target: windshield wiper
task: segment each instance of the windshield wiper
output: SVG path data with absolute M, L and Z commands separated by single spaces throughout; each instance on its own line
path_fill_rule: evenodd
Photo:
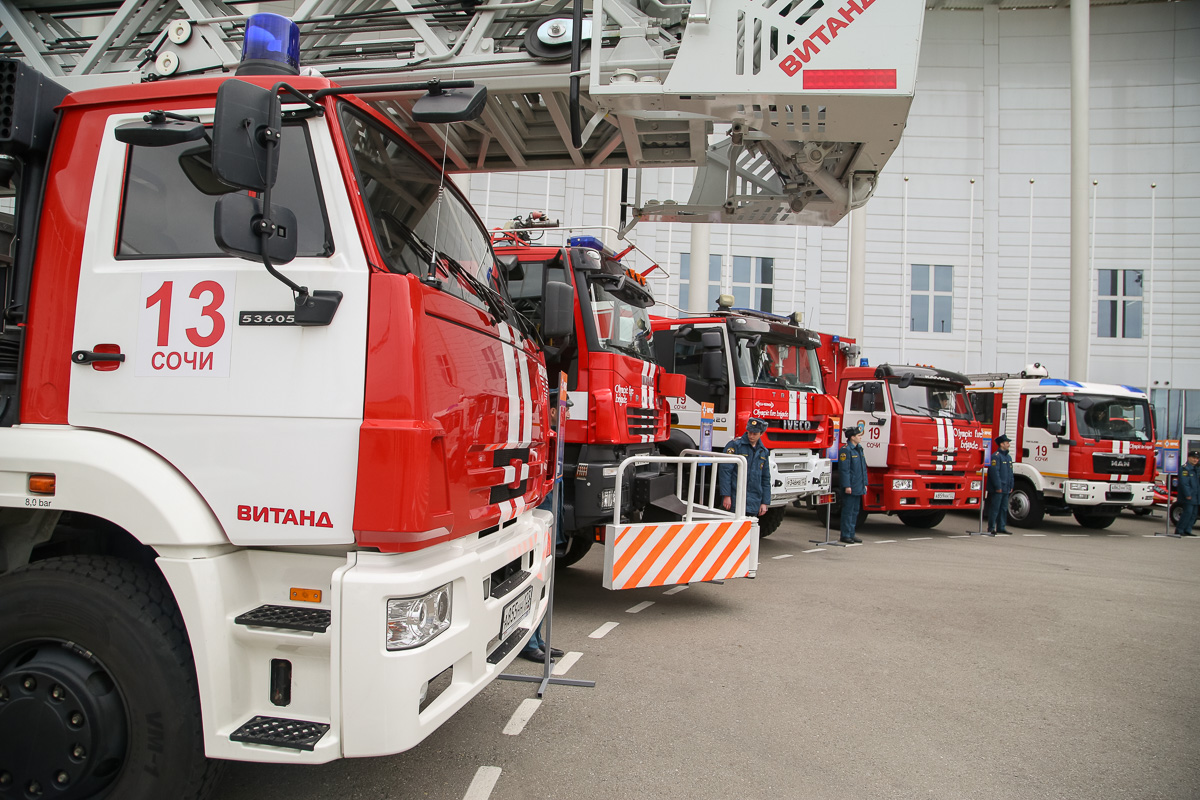
M 634 345 L 617 342 L 610 339 L 606 341 L 608 346 L 621 352 L 632 356 L 644 361 L 650 360 L 646 354 L 638 350 Z

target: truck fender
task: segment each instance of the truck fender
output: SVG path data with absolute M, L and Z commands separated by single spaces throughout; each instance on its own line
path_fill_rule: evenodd
M 1014 464 L 1014 479 L 1024 479 L 1032 485 L 1033 489 L 1040 493 L 1044 494 L 1046 486 L 1046 482 L 1041 473 L 1037 469 L 1022 462 L 1018 462 Z
M 138 541 L 151 547 L 228 545 L 228 539 L 215 514 L 193 485 L 171 464 L 152 451 L 127 438 L 100 431 L 57 425 L 22 425 L 0 430 L 0 487 L 13 487 L 19 490 L 0 488 L 0 506 L 26 508 L 32 501 L 45 510 L 81 512 L 102 518 L 124 529 Z M 55 494 L 50 497 L 36 497 L 24 491 L 25 476 L 32 472 L 55 475 Z

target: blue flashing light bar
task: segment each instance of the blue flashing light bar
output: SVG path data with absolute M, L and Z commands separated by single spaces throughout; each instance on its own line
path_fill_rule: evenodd
M 606 256 L 611 257 L 615 256 L 615 251 L 607 247 L 599 238 L 592 236 L 577 236 L 569 238 L 568 242 L 570 247 L 584 247 L 596 250 Z
M 865 357 L 860 358 L 860 362 L 859 367 L 869 367 L 869 360 Z
M 1146 392 L 1140 388 L 1132 386 L 1126 385 L 1122 385 L 1122 388 L 1134 393 L 1141 394 L 1146 394 Z
M 1072 380 L 1053 378 L 1044 378 L 1039 381 L 1039 385 L 1044 386 L 1053 386 L 1069 388 L 1083 389 L 1083 384 Z
M 298 74 L 300 63 L 299 28 L 291 19 L 280 15 L 266 12 L 252 15 L 247 21 L 242 53 L 242 64 L 237 73 L 242 75 L 269 74 Z

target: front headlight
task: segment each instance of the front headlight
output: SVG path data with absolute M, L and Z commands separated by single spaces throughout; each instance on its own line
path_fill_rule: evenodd
M 910 479 L 896 479 L 892 481 L 892 489 L 901 491 L 908 490 L 912 490 L 913 486 L 913 481 Z
M 603 509 L 612 509 L 615 501 L 615 487 L 602 489 L 600 496 L 600 507 Z
M 452 584 L 446 584 L 420 597 L 389 599 L 387 603 L 387 618 L 385 640 L 387 650 L 406 650 L 424 645 L 446 630 L 451 625 L 452 607 Z
M 970 487 L 970 491 L 979 491 L 981 488 L 981 481 L 976 480 L 971 482 Z
M 1070 485 L 1070 490 L 1075 491 L 1088 491 L 1088 483 L 1079 483 L 1071 482 Z

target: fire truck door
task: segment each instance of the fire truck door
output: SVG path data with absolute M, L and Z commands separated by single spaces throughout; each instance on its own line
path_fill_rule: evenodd
M 1052 487 L 1059 488 L 1068 475 L 1069 449 L 1065 442 L 1059 443 L 1060 436 L 1052 430 L 1057 420 L 1063 426 L 1061 438 L 1065 440 L 1071 435 L 1071 430 L 1067 403 L 1057 399 L 1033 396 L 1027 399 L 1021 446 L 1021 460 L 1035 467 Z
M 695 325 L 695 333 L 687 337 L 675 336 L 675 371 L 686 376 L 687 394 L 685 398 L 673 398 L 672 413 L 677 415 L 678 423 L 671 426 L 686 432 L 694 441 L 699 442 L 700 434 L 700 405 L 702 401 L 714 404 L 713 449 L 721 449 L 733 436 L 732 429 L 735 417 L 735 409 L 732 402 L 732 393 L 735 389 L 732 379 L 732 366 L 729 362 L 729 348 L 724 325 L 716 324 Z M 726 365 L 723 395 L 712 391 L 718 384 L 702 375 L 702 356 L 704 348 L 700 341 L 701 331 L 715 331 L 720 334 L 723 345 L 722 358 Z
M 257 263 L 224 255 L 215 244 L 212 228 L 214 196 L 195 185 L 181 164 L 197 145 L 128 148 L 114 139 L 111 128 L 142 114 L 112 115 L 100 146 L 89 205 L 76 305 L 68 414 L 69 424 L 117 433 L 157 453 L 197 487 L 235 544 L 353 542 L 352 515 L 364 394 L 367 279 L 365 258 L 357 236 L 336 234 L 355 230 L 351 208 L 325 121 L 313 120 L 311 136 L 300 125 L 284 125 L 277 197 L 296 213 L 300 256 L 279 269 L 301 285 L 344 293 L 342 302 L 330 326 L 309 328 L 293 325 L 293 293 Z M 88 364 L 77 354 L 118 348 L 124 362 Z
M 844 399 L 844 418 L 846 427 L 859 426 L 863 431 L 861 442 L 868 467 L 886 467 L 887 463 L 892 423 L 892 412 L 884 385 L 876 380 L 858 383 L 851 382 L 848 386 L 847 395 Z

